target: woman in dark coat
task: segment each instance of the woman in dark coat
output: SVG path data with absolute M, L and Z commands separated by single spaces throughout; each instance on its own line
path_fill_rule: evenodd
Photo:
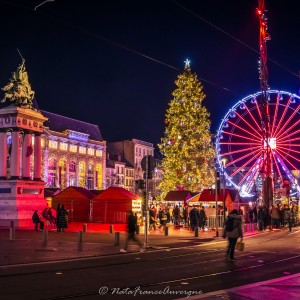
M 227 220 L 225 223 L 224 227 L 225 231 L 225 237 L 228 237 L 228 244 L 226 252 L 226 256 L 230 261 L 234 261 L 236 260 L 234 257 L 235 248 L 238 238 L 239 238 L 243 239 L 242 222 L 242 216 L 237 213 L 239 212 L 235 209 L 231 211 Z M 232 222 L 232 227 L 228 229 L 226 223 L 229 223 Z
M 59 232 L 62 231 L 64 231 L 65 228 L 68 228 L 68 213 L 64 206 L 64 204 L 62 204 L 60 208 L 57 212 L 57 227 Z

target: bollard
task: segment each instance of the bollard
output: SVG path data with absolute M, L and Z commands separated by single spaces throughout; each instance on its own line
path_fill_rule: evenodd
M 43 240 L 42 238 L 43 245 L 47 245 L 48 241 L 48 230 L 43 230 L 42 234 L 43 236 Z
M 83 225 L 83 232 L 87 232 L 87 224 L 85 222 Z
M 244 232 L 247 232 L 247 225 L 245 223 L 244 228 Z
M 199 227 L 195 227 L 194 229 L 195 235 L 195 237 L 198 237 L 199 233 Z
M 120 232 L 115 232 L 115 245 L 120 245 Z
M 83 241 L 83 233 L 84 232 L 80 231 L 78 233 L 78 239 L 77 240 L 78 244 L 81 244 Z
M 254 230 L 257 230 L 257 225 L 258 224 L 254 223 Z
M 140 226 L 138 224 L 136 227 L 136 234 L 139 234 L 140 232 Z
M 14 221 L 10 221 L 10 240 L 13 240 L 15 238 L 15 234 Z
M 167 236 L 168 236 L 168 230 L 169 232 L 167 225 L 164 229 L 164 235 Z
M 78 232 L 77 245 L 77 249 L 78 251 L 82 251 L 83 249 L 83 232 L 81 231 Z
M 110 234 L 112 234 L 114 230 L 113 225 L 110 225 Z

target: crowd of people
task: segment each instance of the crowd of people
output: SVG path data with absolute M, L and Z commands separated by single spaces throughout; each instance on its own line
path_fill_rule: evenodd
M 45 224 L 45 223 L 50 225 L 51 226 L 56 226 L 57 230 L 57 232 L 63 232 L 67 227 L 68 229 L 68 212 L 65 207 L 64 204 L 58 204 L 56 211 L 50 207 L 48 207 L 44 208 L 41 214 L 41 216 L 38 212 L 38 210 L 35 210 L 32 216 L 32 221 L 34 225 L 34 230 L 44 230 Z
M 271 231 L 274 228 L 283 228 L 288 225 L 289 231 L 291 231 L 293 226 L 297 225 L 298 221 L 298 206 L 295 204 L 288 205 L 286 204 L 277 204 L 270 207 L 269 214 L 266 206 L 262 205 L 254 206 L 249 209 L 249 217 L 250 223 L 257 223 L 260 231 L 267 229 L 268 226 Z
M 191 206 L 179 207 L 179 205 L 172 206 L 156 207 L 153 204 L 149 209 L 149 230 L 164 229 L 167 225 L 169 223 L 175 226 L 181 226 L 188 227 L 193 231 L 197 226 L 203 230 L 206 225 L 207 217 L 206 210 L 203 205 L 200 209 L 196 206 Z M 138 225 L 143 225 L 142 217 L 138 221 Z

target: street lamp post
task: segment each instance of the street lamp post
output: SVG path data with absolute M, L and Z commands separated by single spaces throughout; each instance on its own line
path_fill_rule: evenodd
M 223 185 L 223 215 L 224 221 L 225 223 L 226 214 L 225 199 L 226 201 L 225 196 L 225 189 L 226 185 L 225 174 L 225 166 L 227 161 L 227 157 L 226 159 L 225 157 L 221 159 L 222 165 L 222 169 Z
M 218 180 L 217 169 L 215 169 L 215 193 L 216 209 L 216 237 L 220 236 L 219 235 L 219 224 L 218 207 L 218 190 L 217 188 L 218 184 Z

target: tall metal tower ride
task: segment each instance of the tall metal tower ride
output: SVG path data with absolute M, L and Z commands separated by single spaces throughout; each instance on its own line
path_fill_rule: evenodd
M 261 112 L 261 116 L 262 144 L 263 152 L 262 173 L 263 187 L 262 191 L 263 199 L 263 203 L 269 212 L 270 203 L 271 205 L 273 201 L 272 167 L 271 160 L 271 148 L 270 144 L 271 140 L 270 123 L 269 100 L 268 89 L 269 91 L 268 82 L 267 55 L 267 47 L 266 42 L 271 38 L 268 32 L 267 20 L 266 11 L 265 7 L 264 0 L 259 0 L 259 6 L 257 12 L 259 17 L 260 25 L 260 30 L 259 45 L 260 49 L 259 70 L 259 75 L 261 91 L 261 97 L 259 105 Z

